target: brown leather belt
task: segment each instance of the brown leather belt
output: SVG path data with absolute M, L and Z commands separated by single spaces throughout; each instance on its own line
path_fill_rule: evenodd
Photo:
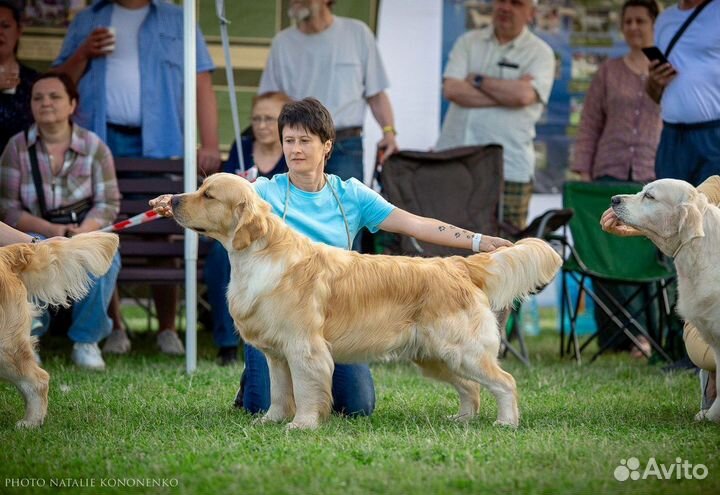
M 347 127 L 345 128 L 336 129 L 336 141 L 339 141 L 351 138 L 358 137 L 362 136 L 363 128 L 361 127 Z
M 142 134 L 142 128 L 140 127 L 128 126 L 107 122 L 107 127 L 118 133 L 128 135 L 137 135 Z

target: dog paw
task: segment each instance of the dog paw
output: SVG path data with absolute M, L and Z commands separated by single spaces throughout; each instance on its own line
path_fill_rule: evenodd
M 516 420 L 501 420 L 497 419 L 493 424 L 495 426 L 506 428 L 518 429 L 519 422 Z
M 31 429 L 36 428 L 42 426 L 43 422 L 42 420 L 26 420 L 25 419 L 18 421 L 16 424 L 16 428 L 21 429 Z
M 318 428 L 319 424 L 317 421 L 302 421 L 294 420 L 286 426 L 287 431 L 294 430 L 312 430 Z
M 694 421 L 700 422 L 705 420 L 708 410 L 706 409 L 702 410 L 700 410 L 694 417 Z

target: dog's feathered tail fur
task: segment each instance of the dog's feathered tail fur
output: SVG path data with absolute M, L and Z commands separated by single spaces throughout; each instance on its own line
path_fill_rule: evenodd
M 9 259 L 9 267 L 20 277 L 27 290 L 28 296 L 35 304 L 46 305 L 68 306 L 71 301 L 82 299 L 88 292 L 91 282 L 89 274 L 100 276 L 106 273 L 110 266 L 119 241 L 117 235 L 97 232 L 78 235 L 68 240 L 48 241 L 37 244 L 25 244 L 7 253 L 15 259 Z M 98 245 L 102 245 L 105 249 L 98 249 Z
M 540 239 L 534 238 L 529 238 L 517 242 L 513 247 L 499 249 L 491 253 L 480 254 L 464 258 L 471 280 L 485 292 L 494 311 L 499 311 L 512 306 L 514 299 L 526 297 L 536 289 L 550 282 L 562 264 L 562 259 L 548 243 Z

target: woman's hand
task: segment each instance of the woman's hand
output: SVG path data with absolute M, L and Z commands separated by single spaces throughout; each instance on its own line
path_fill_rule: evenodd
M 642 236 L 643 234 L 638 230 L 621 222 L 612 208 L 608 208 L 603 214 L 600 221 L 601 226 L 604 231 L 617 236 L 626 237 L 633 237 Z
M 498 237 L 483 235 L 479 246 L 480 252 L 491 252 L 501 247 L 508 247 L 513 246 L 513 243 L 505 239 Z
M 171 202 L 172 194 L 166 194 L 158 197 L 149 201 L 149 205 L 151 206 L 156 213 L 164 217 L 173 217 Z

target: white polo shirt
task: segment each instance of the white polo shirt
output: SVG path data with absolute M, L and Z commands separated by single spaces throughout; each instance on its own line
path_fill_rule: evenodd
M 503 107 L 471 108 L 451 103 L 449 108 L 436 146 L 438 150 L 472 145 L 501 144 L 504 149 L 504 180 L 526 183 L 533 179 L 535 160 L 533 142 L 535 135 L 535 126 L 550 95 L 555 74 L 555 59 L 551 47 L 526 28 L 511 42 L 500 45 L 491 27 L 467 32 L 458 39 L 451 52 L 444 74 L 444 78 L 463 79 L 470 73 L 478 73 L 489 77 L 503 79 L 517 79 L 528 74 L 533 76 L 532 84 L 538 96 L 539 102 L 525 107 Z

